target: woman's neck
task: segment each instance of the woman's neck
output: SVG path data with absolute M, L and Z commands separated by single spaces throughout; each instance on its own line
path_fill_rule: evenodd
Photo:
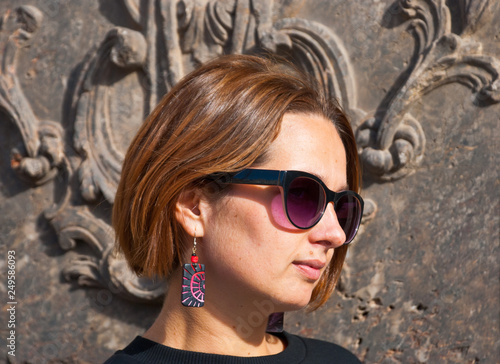
M 163 307 L 158 317 L 151 327 L 143 336 L 148 339 L 173 348 L 190 351 L 237 356 L 260 356 L 276 354 L 284 350 L 285 344 L 277 337 L 266 333 L 267 318 L 270 313 L 267 309 L 272 308 L 272 304 L 264 302 L 260 304 L 255 301 L 249 305 L 241 304 L 233 304 L 226 299 L 217 302 L 216 295 L 201 308 L 186 307 L 181 304 L 180 299 L 181 287 L 174 282 L 181 282 L 180 276 L 173 275 Z

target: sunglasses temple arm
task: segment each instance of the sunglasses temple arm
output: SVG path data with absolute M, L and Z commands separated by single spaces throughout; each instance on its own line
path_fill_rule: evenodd
M 246 184 L 263 185 L 281 185 L 281 181 L 284 177 L 286 171 L 267 170 L 261 169 L 246 169 L 224 180 L 228 183 Z

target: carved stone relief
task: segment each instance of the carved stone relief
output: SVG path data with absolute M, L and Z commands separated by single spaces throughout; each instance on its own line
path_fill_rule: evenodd
M 407 71 L 408 75 L 398 83 L 378 107 L 377 114 L 363 123 L 358 130 L 358 142 L 362 150 L 361 157 L 367 172 L 378 177 L 383 181 L 389 181 L 400 178 L 414 171 L 414 166 L 418 165 L 424 156 L 425 146 L 425 137 L 419 122 L 407 112 L 411 104 L 426 94 L 445 84 L 455 82 L 464 84 L 476 94 L 475 103 L 480 104 L 498 103 L 500 95 L 500 81 L 498 77 L 500 68 L 499 60 L 494 57 L 482 54 L 480 44 L 471 39 L 452 33 L 450 13 L 445 1 L 412 1 L 408 0 L 396 3 L 398 13 L 407 18 L 408 28 L 414 35 L 416 40 L 415 56 Z M 475 1 L 475 5 L 485 8 L 486 2 Z M 476 19 L 468 20 L 473 23 Z
M 220 54 L 269 52 L 287 57 L 314 76 L 331 96 L 337 98 L 351 117 L 367 183 L 381 185 L 403 179 L 418 171 L 426 157 L 426 120 L 413 114 L 413 108 L 432 92 L 451 84 L 461 84 L 474 94 L 470 103 L 479 109 L 500 103 L 500 61 L 497 55 L 483 52 L 482 45 L 474 36 L 489 12 L 500 10 L 489 0 L 461 0 L 454 3 L 443 0 L 401 0 L 386 4 L 382 24 L 396 32 L 410 32 L 415 42 L 407 45 L 412 58 L 373 111 L 361 108 L 356 70 L 347 46 L 350 40 L 343 38 L 327 25 L 301 16 L 305 1 L 224 0 L 158 1 L 125 0 L 109 6 L 120 7 L 130 18 L 128 26 L 116 26 L 108 30 L 84 56 L 71 75 L 72 87 L 68 87 L 63 106 L 67 111 L 62 120 L 42 120 L 37 117 L 22 87 L 18 73 L 19 51 L 26 47 L 39 47 L 32 40 L 38 30 L 57 18 L 49 17 L 51 7 L 44 3 L 43 11 L 31 4 L 8 8 L 0 24 L 0 122 L 19 132 L 22 144 L 11 148 L 11 168 L 32 188 L 49 184 L 58 184 L 53 199 L 43 207 L 43 217 L 55 232 L 60 249 L 71 253 L 60 268 L 61 277 L 80 286 L 102 287 L 127 300 L 143 302 L 161 302 L 165 287 L 163 282 L 140 279 L 131 274 L 123 260 L 113 254 L 114 235 L 109 220 L 125 151 L 136 129 L 162 96 L 185 75 L 199 65 Z M 385 218 L 376 215 L 377 205 L 385 201 L 385 196 L 370 194 L 368 189 L 363 231 L 358 240 L 370 239 L 372 226 Z M 349 292 L 349 282 L 344 278 L 339 291 L 346 295 L 377 305 L 382 304 L 363 291 Z M 380 264 L 375 264 L 372 282 L 383 281 L 384 272 Z M 365 350 L 363 354 L 367 362 L 375 362 L 381 358 L 370 358 Z M 360 310 L 358 320 L 369 310 Z M 340 0 L 338 6 L 350 6 Z

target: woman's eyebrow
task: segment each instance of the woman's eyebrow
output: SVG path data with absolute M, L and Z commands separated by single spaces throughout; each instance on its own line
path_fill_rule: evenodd
M 338 192 L 342 191 L 349 190 L 349 187 L 347 183 L 345 183 L 337 189 L 333 190 L 334 192 Z M 311 171 L 307 173 L 309 173 L 313 175 L 325 183 L 326 186 L 325 180 L 327 179 L 325 177 L 317 173 Z M 329 188 L 328 185 L 327 187 Z
M 350 189 L 348 185 L 346 184 L 344 184 L 344 185 L 340 187 L 340 189 L 336 192 L 346 191 Z
M 341 185 L 340 187 L 333 190 L 335 192 L 340 192 L 344 191 L 349 190 L 349 186 L 346 184 Z

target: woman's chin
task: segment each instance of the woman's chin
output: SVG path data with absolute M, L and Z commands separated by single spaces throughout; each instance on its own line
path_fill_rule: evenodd
M 311 296 L 311 294 L 307 295 L 305 295 L 302 297 L 294 296 L 296 297 L 291 297 L 288 299 L 283 299 L 279 301 L 276 305 L 276 306 L 281 309 L 277 310 L 277 312 L 285 312 L 296 311 L 300 310 L 304 308 L 309 304 Z

